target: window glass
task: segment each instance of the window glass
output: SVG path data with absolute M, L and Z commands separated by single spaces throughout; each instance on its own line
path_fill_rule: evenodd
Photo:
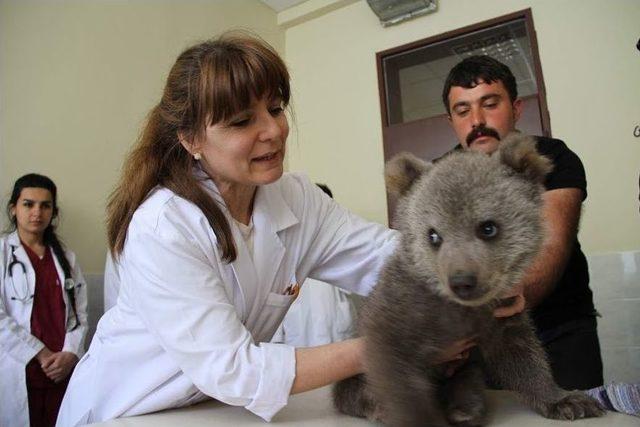
M 517 79 L 519 97 L 527 97 L 538 93 L 530 43 L 525 24 L 525 18 L 521 18 L 424 46 L 385 57 L 382 61 L 385 85 L 388 125 L 408 122 L 446 114 L 441 97 L 445 79 L 452 67 L 468 56 L 482 54 L 489 55 L 506 64 L 512 71 Z

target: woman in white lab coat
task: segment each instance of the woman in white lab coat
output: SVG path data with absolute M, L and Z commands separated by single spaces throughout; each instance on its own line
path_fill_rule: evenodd
M 122 177 L 108 205 L 108 236 L 120 283 L 116 304 L 101 319 L 89 350 L 75 368 L 57 423 L 65 427 L 184 406 L 212 397 L 228 404 L 243 406 L 268 421 L 287 403 L 288 395 L 320 387 L 364 371 L 361 362 L 362 340 L 358 338 L 318 347 L 299 349 L 269 342 L 306 277 L 320 279 L 361 295 L 369 293 L 385 259 L 396 245 L 396 234 L 381 225 L 364 221 L 336 204 L 302 174 L 282 173 L 289 126 L 284 111 L 290 99 L 289 76 L 283 61 L 267 43 L 245 35 L 229 34 L 184 50 L 171 69 L 161 101 L 152 109 L 142 136 L 124 164 Z M 465 342 L 442 357 L 451 358 L 467 347 Z
M 75 255 L 63 249 L 56 235 L 52 221 L 58 214 L 56 186 L 49 178 L 36 174 L 28 174 L 17 180 L 7 207 L 13 232 L 0 237 L 0 378 L 0 423 L 3 427 L 54 426 L 59 407 L 72 370 L 84 350 L 84 340 L 87 332 L 86 289 Z

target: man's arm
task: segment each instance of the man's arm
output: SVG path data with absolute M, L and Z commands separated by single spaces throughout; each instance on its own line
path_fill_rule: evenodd
M 536 306 L 550 294 L 563 272 L 570 257 L 577 234 L 581 211 L 582 195 L 582 190 L 575 188 L 562 188 L 544 192 L 543 198 L 543 219 L 545 226 L 545 236 L 541 250 L 526 273 L 522 281 L 527 307 L 531 308 Z

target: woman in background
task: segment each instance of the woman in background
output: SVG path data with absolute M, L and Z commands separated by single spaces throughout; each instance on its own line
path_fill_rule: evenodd
M 75 256 L 72 252 L 64 250 L 56 234 L 53 222 L 58 214 L 56 185 L 48 178 L 37 174 L 28 174 L 16 180 L 7 208 L 11 231 L 0 238 L 0 368 L 0 424 L 4 427 L 53 426 L 72 370 L 83 352 L 87 326 L 87 300 L 85 283 Z

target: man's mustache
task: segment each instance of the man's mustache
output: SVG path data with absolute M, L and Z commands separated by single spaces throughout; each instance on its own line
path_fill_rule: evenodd
M 469 145 L 476 139 L 483 136 L 492 137 L 500 141 L 500 137 L 498 133 L 495 129 L 488 127 L 484 125 L 480 125 L 477 127 L 473 128 L 466 138 L 467 145 Z

